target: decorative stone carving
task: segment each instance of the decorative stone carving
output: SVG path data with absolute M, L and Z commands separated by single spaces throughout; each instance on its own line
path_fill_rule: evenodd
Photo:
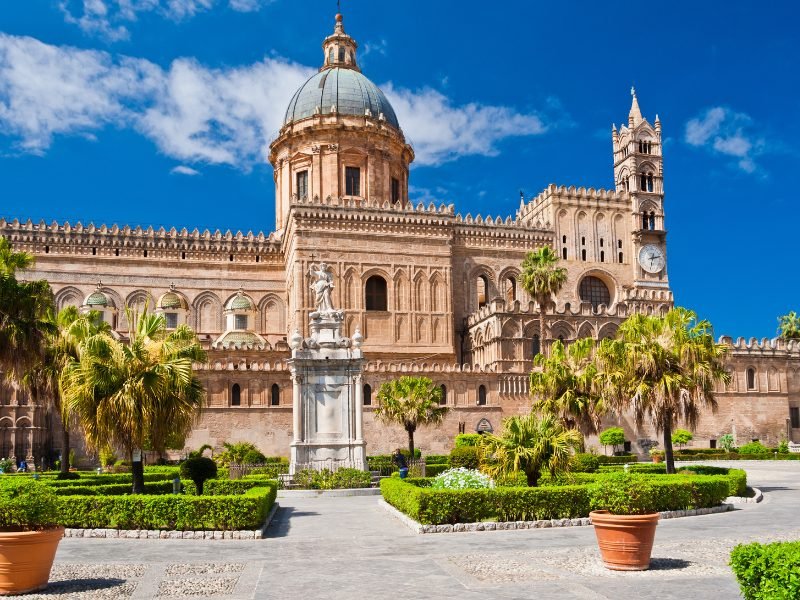
M 339 144 L 335 143 L 331 144 L 328 144 L 327 149 L 330 152 L 338 152 L 339 150 Z
M 318 145 L 313 145 L 311 148 L 312 155 L 313 154 L 319 154 L 320 152 L 320 146 Z

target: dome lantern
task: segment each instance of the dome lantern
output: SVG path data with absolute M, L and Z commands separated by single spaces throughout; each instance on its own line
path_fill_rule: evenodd
M 324 40 L 322 46 L 324 53 L 324 61 L 320 71 L 335 67 L 351 69 L 361 72 L 356 60 L 356 52 L 358 45 L 354 39 L 345 33 L 343 25 L 343 18 L 341 14 L 337 14 L 334 32 Z

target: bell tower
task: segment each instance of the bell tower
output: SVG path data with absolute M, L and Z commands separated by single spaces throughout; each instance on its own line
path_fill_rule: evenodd
M 612 135 L 615 187 L 617 192 L 629 194 L 632 223 L 633 266 L 635 286 L 630 292 L 637 298 L 650 298 L 662 296 L 657 290 L 662 290 L 670 295 L 666 263 L 666 234 L 664 222 L 663 156 L 662 151 L 661 121 L 657 115 L 652 126 L 642 114 L 635 89 L 631 87 L 632 102 L 627 123 L 620 125 L 619 130 L 612 124 Z M 643 293 L 643 289 L 650 288 L 651 292 Z

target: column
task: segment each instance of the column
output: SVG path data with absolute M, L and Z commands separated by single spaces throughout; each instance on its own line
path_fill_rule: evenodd
M 301 407 L 301 390 L 302 376 L 296 374 L 292 376 L 293 386 L 293 438 L 294 442 L 299 442 L 303 440 Z
M 17 428 L 15 426 L 10 428 L 10 449 L 9 456 L 4 458 L 10 458 L 16 465 L 15 445 L 16 443 L 16 432 Z
M 363 439 L 363 376 L 360 374 L 355 377 L 355 384 L 356 388 L 355 393 L 355 438 L 356 442 L 361 442 Z

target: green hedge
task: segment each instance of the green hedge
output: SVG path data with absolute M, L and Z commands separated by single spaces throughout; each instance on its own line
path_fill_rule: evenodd
M 271 481 L 265 485 L 247 490 L 244 494 L 219 496 L 162 495 L 94 496 L 73 496 L 58 499 L 59 522 L 67 527 L 80 528 L 155 529 L 180 530 L 238 530 L 259 528 L 263 523 L 277 496 L 277 482 Z
M 791 453 L 777 454 L 773 452 L 763 454 L 722 453 L 714 454 L 684 454 L 675 457 L 681 461 L 700 460 L 800 460 L 800 453 Z
M 620 464 L 634 463 L 638 462 L 638 457 L 635 455 L 609 456 L 598 455 L 597 457 L 599 465 Z
M 80 486 L 91 486 L 104 485 L 125 484 L 132 485 L 132 476 L 129 472 L 119 474 L 84 475 L 77 479 L 64 480 L 50 479 L 44 480 L 47 484 L 56 488 Z M 178 476 L 178 470 L 173 468 L 171 472 L 144 472 L 144 479 L 145 483 L 156 482 L 172 481 L 173 478 Z
M 451 468 L 449 464 L 426 464 L 426 477 L 434 477 L 447 470 Z
M 58 496 L 90 495 L 115 496 L 131 494 L 132 490 L 132 483 L 117 483 L 119 484 L 95 485 L 85 485 L 63 486 L 55 488 L 54 490 Z M 145 483 L 145 494 L 155 495 L 172 494 L 173 486 L 172 481 L 167 482 L 155 482 Z
M 731 469 L 723 467 L 716 467 L 704 465 L 679 465 L 677 469 L 679 473 L 683 471 L 690 471 L 698 475 L 709 475 L 720 476 L 727 482 L 729 489 L 727 496 L 744 496 L 747 488 L 746 472 L 739 469 Z M 644 463 L 629 466 L 629 472 L 651 474 L 655 475 L 662 474 L 666 474 L 666 465 L 662 463 L 655 464 Z M 601 468 L 601 473 L 621 470 L 621 466 L 607 466 Z
M 449 460 L 449 455 L 436 455 L 430 454 L 432 455 L 426 455 L 424 458 L 426 464 L 447 464 Z
M 266 487 L 275 481 L 258 475 L 258 478 L 250 477 L 236 480 L 220 479 L 210 479 L 205 481 L 203 485 L 203 496 L 209 496 L 234 495 L 246 493 L 249 490 L 258 487 Z M 193 481 L 189 480 L 182 480 L 184 494 L 197 496 L 197 488 Z
M 800 597 L 800 542 L 780 542 L 763 545 L 758 543 L 736 546 L 732 551 L 730 564 L 739 584 L 743 597 L 747 600 L 793 600 Z
M 424 480 L 388 478 L 381 481 L 381 492 L 385 501 L 423 524 L 438 524 L 480 521 L 490 519 L 506 521 L 586 517 L 589 513 L 588 483 L 603 478 L 599 475 L 583 473 L 574 475 L 585 483 L 575 485 L 542 486 L 533 488 L 525 487 L 497 487 L 492 489 L 466 490 L 434 490 L 426 487 L 429 482 Z M 646 477 L 655 486 L 660 510 L 679 510 L 717 506 L 729 495 L 729 480 L 715 476 L 701 475 L 684 477 L 652 475 Z

